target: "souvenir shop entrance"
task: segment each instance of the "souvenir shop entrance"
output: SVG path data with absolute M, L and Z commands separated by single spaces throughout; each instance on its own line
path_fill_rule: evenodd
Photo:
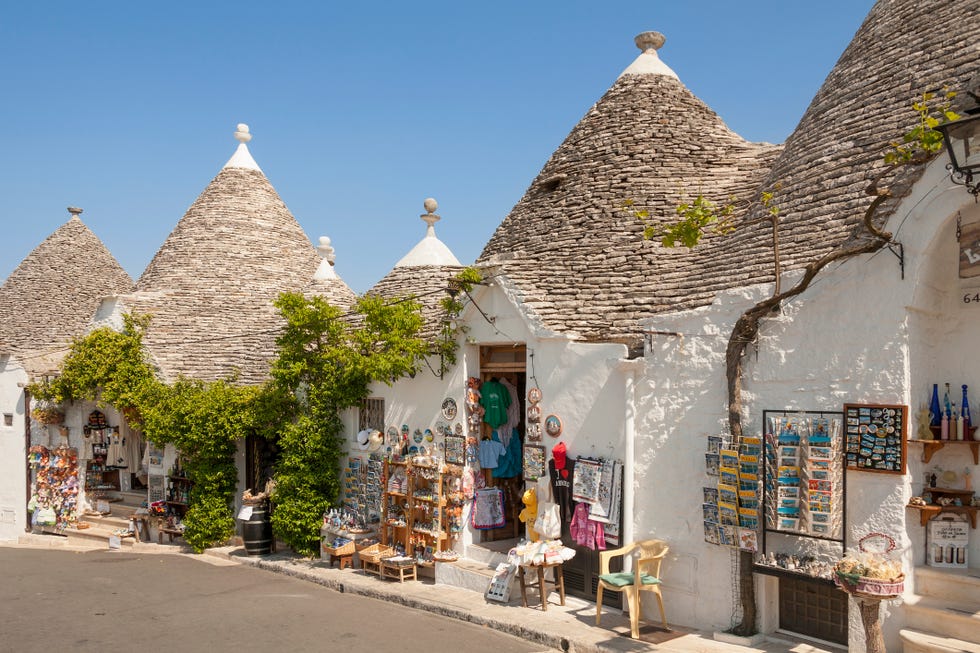
M 496 417 L 484 415 L 481 436 L 483 440 L 498 440 L 508 454 L 500 460 L 509 460 L 508 464 L 492 469 L 483 469 L 486 486 L 500 488 L 504 494 L 504 510 L 505 524 L 498 528 L 482 530 L 482 541 L 516 540 L 523 536 L 523 523 L 517 518 L 523 506 L 522 497 L 524 489 L 521 456 L 525 436 L 526 354 L 526 345 L 507 346 L 482 346 L 480 352 L 481 392 L 498 391 L 516 399 L 516 406 L 507 406 L 511 418 L 504 423 L 505 415 Z

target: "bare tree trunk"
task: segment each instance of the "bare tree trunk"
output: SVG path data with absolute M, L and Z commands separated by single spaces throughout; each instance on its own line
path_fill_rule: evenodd
M 743 439 L 742 416 L 743 357 L 749 344 L 757 338 L 761 320 L 778 309 L 783 302 L 804 292 L 823 268 L 833 262 L 882 249 L 891 239 L 891 234 L 878 229 L 872 222 L 879 206 L 890 196 L 888 189 L 878 189 L 877 185 L 890 168 L 873 180 L 865 192 L 875 197 L 864 213 L 863 224 L 870 237 L 866 242 L 831 252 L 805 267 L 803 277 L 793 286 L 784 292 L 779 292 L 778 240 L 775 221 L 773 227 L 774 247 L 777 253 L 776 265 L 777 271 L 776 290 L 772 296 L 759 302 L 745 311 L 739 318 L 734 326 L 726 348 L 726 371 L 728 386 L 729 427 L 732 438 L 732 447 L 737 449 Z M 757 612 L 753 571 L 753 556 L 751 552 L 741 551 L 738 560 L 739 593 L 742 611 L 742 621 L 731 630 L 735 635 L 746 636 L 755 633 Z

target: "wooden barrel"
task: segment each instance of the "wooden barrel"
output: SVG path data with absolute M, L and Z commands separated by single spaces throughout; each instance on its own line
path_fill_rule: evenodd
M 252 505 L 252 515 L 246 520 L 242 520 L 242 534 L 245 551 L 249 555 L 263 555 L 271 553 L 273 540 L 268 502 Z

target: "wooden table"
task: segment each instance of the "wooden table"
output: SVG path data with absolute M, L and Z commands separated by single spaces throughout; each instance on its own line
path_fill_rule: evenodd
M 562 562 L 552 563 L 520 565 L 519 570 L 519 577 L 523 607 L 528 607 L 526 591 L 528 587 L 538 589 L 543 610 L 547 610 L 547 585 L 552 583 L 558 591 L 560 598 L 560 605 L 565 606 L 565 593 Z M 529 582 L 525 577 L 525 572 L 529 569 L 536 569 L 537 575 L 537 582 Z M 554 581 L 546 581 L 545 572 L 548 568 L 553 569 Z
M 409 565 L 399 564 L 387 564 L 385 560 L 380 561 L 380 576 L 383 578 L 392 578 L 397 579 L 403 583 L 406 579 L 413 580 L 417 580 L 417 567 L 414 563 Z

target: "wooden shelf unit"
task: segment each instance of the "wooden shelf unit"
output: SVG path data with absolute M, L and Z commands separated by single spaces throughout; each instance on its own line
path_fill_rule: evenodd
M 980 464 L 980 441 L 972 440 L 933 440 L 911 439 L 908 442 L 923 445 L 923 451 L 922 459 L 924 463 L 929 463 L 934 453 L 942 449 L 947 446 L 957 448 L 965 445 L 969 447 L 972 452 L 974 465 Z
M 433 552 L 445 550 L 450 542 L 446 513 L 445 481 L 453 476 L 445 472 L 444 468 L 431 465 L 419 465 L 409 461 L 386 461 L 384 468 L 385 489 L 382 510 L 381 542 L 385 545 L 401 544 L 407 555 L 412 555 L 416 544 L 421 542 L 425 547 L 431 547 Z M 398 470 L 403 470 L 408 479 L 408 492 L 387 491 L 389 479 Z M 400 525 L 388 522 L 398 513 L 405 523 Z M 399 511 L 392 511 L 392 501 L 397 501 L 406 507 Z M 425 478 L 421 474 L 430 474 L 432 478 Z

